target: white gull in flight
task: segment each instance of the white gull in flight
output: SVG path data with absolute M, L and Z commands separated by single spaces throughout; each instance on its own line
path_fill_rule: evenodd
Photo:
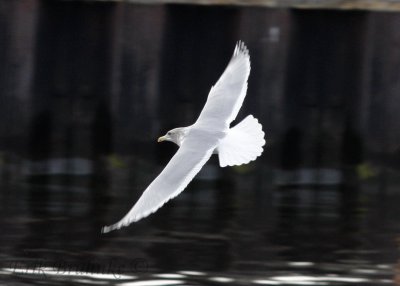
M 213 154 L 218 154 L 220 167 L 248 164 L 262 154 L 265 142 L 261 124 L 251 114 L 231 129 L 230 124 L 236 117 L 243 103 L 247 90 L 247 82 L 250 71 L 250 59 L 248 50 L 244 43 L 239 41 L 236 46 L 232 57 L 227 67 L 218 81 L 210 90 L 206 103 L 196 122 L 191 126 L 172 129 L 165 135 L 159 138 L 157 142 L 166 141 L 172 141 L 180 147 L 164 169 L 147 188 L 132 209 L 118 222 L 110 226 L 103 227 L 101 232 L 106 233 L 121 228 L 146 217 L 157 210 L 168 201 L 181 193 Z

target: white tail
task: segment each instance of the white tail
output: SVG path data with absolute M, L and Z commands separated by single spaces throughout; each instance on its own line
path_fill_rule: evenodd
M 258 120 L 251 115 L 249 115 L 237 125 L 229 130 L 227 136 L 223 139 L 221 141 L 218 147 L 219 163 L 221 167 L 246 164 L 255 159 L 262 154 L 265 143 L 264 137 L 264 133 L 262 130 L 262 126 L 258 121 Z

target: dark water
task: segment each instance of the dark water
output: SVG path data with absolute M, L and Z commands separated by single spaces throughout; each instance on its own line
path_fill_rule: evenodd
M 324 169 L 317 177 L 315 170 L 301 170 L 290 174 L 270 169 L 254 163 L 244 168 L 219 169 L 213 159 L 181 195 L 148 218 L 121 230 L 104 235 L 100 234 L 101 225 L 112 223 L 121 218 L 137 199 L 141 192 L 163 166 L 136 164 L 132 167 L 110 165 L 105 178 L 85 176 L 38 176 L 30 180 L 2 185 L 1 200 L 1 282 L 13 285 L 264 285 L 391 285 L 395 284 L 400 228 L 399 196 L 397 190 L 399 182 L 395 172 L 388 172 L 383 179 L 377 175 L 367 179 L 351 179 L 336 170 Z M 129 177 L 134 188 L 123 183 Z

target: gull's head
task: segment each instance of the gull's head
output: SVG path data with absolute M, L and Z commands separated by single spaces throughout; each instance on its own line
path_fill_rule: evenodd
M 157 141 L 159 142 L 166 141 L 170 141 L 180 146 L 185 136 L 186 132 L 186 128 L 184 127 L 179 127 L 181 128 L 176 128 L 169 131 L 163 136 L 159 137 Z

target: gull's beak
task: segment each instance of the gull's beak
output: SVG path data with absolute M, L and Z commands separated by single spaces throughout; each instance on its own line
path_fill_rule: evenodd
M 157 142 L 159 143 L 166 140 L 167 139 L 166 136 L 162 136 L 158 138 Z

